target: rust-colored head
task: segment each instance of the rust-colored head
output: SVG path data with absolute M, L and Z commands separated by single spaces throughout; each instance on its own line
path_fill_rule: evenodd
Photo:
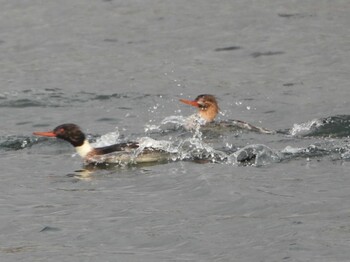
M 180 101 L 184 103 L 198 108 L 199 109 L 198 114 L 204 119 L 208 122 L 212 122 L 215 118 L 219 111 L 219 108 L 216 99 L 213 95 L 207 94 L 203 94 L 198 96 L 195 100 L 180 99 Z

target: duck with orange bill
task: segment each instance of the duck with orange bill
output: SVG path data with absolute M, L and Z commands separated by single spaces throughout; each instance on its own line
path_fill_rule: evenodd
M 38 136 L 59 138 L 68 142 L 75 147 L 76 151 L 83 159 L 85 164 L 116 164 L 123 165 L 144 163 L 165 162 L 170 160 L 171 154 L 164 150 L 151 147 L 142 147 L 139 142 L 128 142 L 122 143 L 101 147 L 94 147 L 90 144 L 85 135 L 77 125 L 69 123 L 70 124 L 63 124 L 58 126 L 51 131 L 45 132 L 33 132 L 34 135 Z
M 261 133 L 266 134 L 272 134 L 276 133 L 275 131 L 253 125 L 249 123 L 239 120 L 229 120 L 217 122 L 216 123 L 215 119 L 218 114 L 220 110 L 215 96 L 208 94 L 204 94 L 197 96 L 194 100 L 180 99 L 180 101 L 184 103 L 198 108 L 198 112 L 187 119 L 185 126 L 188 129 L 192 129 L 198 126 L 205 127 L 222 128 L 239 129 Z

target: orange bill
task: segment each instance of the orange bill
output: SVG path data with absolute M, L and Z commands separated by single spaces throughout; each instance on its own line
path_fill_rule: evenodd
M 195 107 L 199 107 L 200 106 L 198 102 L 193 100 L 192 102 L 192 100 L 180 99 L 180 101 L 184 103 Z
M 50 132 L 33 132 L 34 135 L 48 137 L 56 137 L 56 134 L 52 131 L 48 131 Z

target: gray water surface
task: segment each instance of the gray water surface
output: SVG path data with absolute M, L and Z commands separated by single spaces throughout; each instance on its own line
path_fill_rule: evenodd
M 284 1 L 182 1 L 117 1 L 16 1 L 0 1 L 0 110 L 1 114 L 0 145 L 1 184 L 0 189 L 0 261 L 293 261 L 350 261 L 350 153 L 349 142 L 350 2 L 338 0 Z M 102 135 L 106 142 L 135 140 L 145 137 L 176 143 L 189 140 L 193 135 L 175 125 L 161 125 L 167 117 L 185 117 L 195 112 L 194 108 L 178 103 L 180 98 L 193 98 L 202 93 L 216 94 L 222 113 L 218 119 L 239 119 L 268 128 L 288 131 L 271 135 L 243 132 L 204 133 L 188 153 L 190 159 L 155 165 L 95 169 L 89 174 L 71 146 L 61 141 L 33 137 L 32 131 L 47 131 L 62 123 L 72 122 L 80 125 L 92 141 L 99 141 Z M 192 161 L 203 145 L 228 155 L 243 148 L 258 148 L 260 159 L 244 166 L 209 154 L 209 161 Z

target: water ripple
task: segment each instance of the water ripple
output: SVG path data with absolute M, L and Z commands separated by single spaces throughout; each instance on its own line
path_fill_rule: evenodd
M 70 92 L 69 94 L 64 92 L 58 88 L 53 89 L 34 90 L 26 90 L 19 92 L 8 92 L 0 93 L 0 107 L 7 108 L 17 108 L 40 107 L 71 107 L 72 105 L 77 106 L 84 106 L 85 103 L 89 105 L 92 102 L 99 102 L 108 100 L 129 99 L 137 100 L 149 96 L 148 94 L 142 94 L 130 92 L 131 93 L 118 93 L 104 94 L 88 92 L 80 91 L 82 92 Z

